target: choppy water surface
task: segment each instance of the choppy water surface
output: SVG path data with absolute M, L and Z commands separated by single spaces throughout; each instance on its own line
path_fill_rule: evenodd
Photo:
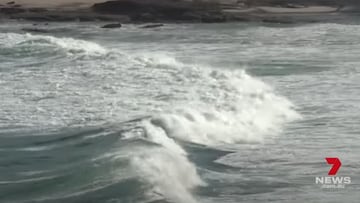
M 169 25 L 156 29 L 141 29 L 134 25 L 127 25 L 117 30 L 103 30 L 96 24 L 52 24 L 45 27 L 51 31 L 45 34 L 22 33 L 21 28 L 33 25 L 14 22 L 0 25 L 0 202 L 173 202 L 177 203 L 250 202 L 359 202 L 360 110 L 360 25 L 324 24 L 299 25 L 291 27 L 270 26 L 265 24 Z M 341 158 L 343 165 L 338 175 L 352 177 L 352 184 L 343 189 L 322 189 L 315 182 L 315 176 L 327 176 L 329 167 L 323 158 L 332 156 Z

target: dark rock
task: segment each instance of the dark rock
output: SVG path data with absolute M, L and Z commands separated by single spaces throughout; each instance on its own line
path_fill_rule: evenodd
M 139 28 L 155 28 L 164 26 L 164 24 L 148 24 L 150 25 L 146 25 Z
M 122 23 L 130 23 L 131 21 L 130 17 L 129 17 L 125 15 L 107 15 L 95 14 L 97 15 L 92 14 L 96 20 L 103 21 L 107 21 L 114 22 L 114 21 Z
M 166 14 L 166 13 L 170 14 L 171 12 L 178 13 L 182 13 L 187 10 L 193 10 L 192 2 L 181 1 L 157 0 L 124 0 L 120 1 L 110 1 L 103 3 L 95 4 L 93 7 L 94 11 L 101 12 L 117 14 L 131 14 L 138 13 L 136 14 L 145 13 L 151 13 L 160 12 L 160 14 Z
M 292 4 L 290 3 L 285 6 L 288 8 L 305 8 L 305 6 L 300 4 Z
M 338 12 L 360 12 L 360 0 L 238 0 L 239 4 L 233 3 L 237 1 L 189 0 L 110 0 L 110 1 L 96 4 L 90 9 L 67 10 L 59 8 L 60 9 L 49 10 L 42 8 L 22 8 L 14 1 L 8 2 L 8 5 L 4 4 L 0 8 L 0 17 L 38 21 L 58 21 L 62 22 L 71 21 L 101 21 L 125 23 L 167 23 L 190 22 L 219 23 L 231 21 L 252 21 L 268 23 L 283 24 L 295 23 L 300 20 L 310 22 L 310 17 L 304 20 L 303 17 L 295 18 L 296 14 L 291 13 L 278 15 L 262 12 L 260 8 L 246 11 L 244 7 L 268 6 L 284 8 L 300 8 L 312 6 L 326 6 L 339 7 Z M 111 24 L 103 26 L 105 28 L 120 28 L 121 24 Z M 322 17 L 319 21 L 328 21 L 328 17 Z M 147 25 L 143 28 L 153 28 L 153 25 Z
M 207 6 L 201 6 L 195 5 L 192 1 L 170 0 L 123 0 L 119 1 L 110 1 L 103 3 L 96 4 L 91 8 L 96 12 L 101 13 L 121 15 L 127 15 L 134 21 L 146 22 L 153 21 L 181 21 L 186 19 L 192 19 L 189 14 L 194 13 L 199 13 L 207 12 Z M 206 5 L 210 3 L 202 3 Z
M 15 1 L 11 1 L 6 3 L 9 5 L 11 5 L 15 4 Z
M 9 14 L 7 15 L 12 14 L 16 14 L 25 12 L 27 10 L 20 8 L 0 8 L 0 13 Z
M 111 24 L 107 24 L 101 27 L 102 28 L 121 28 L 122 26 L 122 24 L 118 23 L 115 23 Z

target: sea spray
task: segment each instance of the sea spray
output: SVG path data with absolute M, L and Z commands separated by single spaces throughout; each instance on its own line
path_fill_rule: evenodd
M 300 117 L 294 109 L 294 105 L 286 99 L 275 94 L 274 90 L 263 82 L 248 75 L 243 71 L 225 70 L 215 70 L 210 67 L 204 67 L 191 64 L 184 64 L 171 57 L 162 55 L 154 58 L 133 58 L 136 62 L 152 69 L 161 69 L 161 77 L 165 77 L 167 72 L 171 77 L 177 77 L 177 80 L 171 80 L 174 84 L 179 83 L 193 88 L 187 91 L 189 100 L 154 114 L 149 118 L 144 120 L 141 125 L 144 130 L 144 139 L 154 143 L 159 144 L 159 148 L 143 149 L 131 158 L 133 167 L 140 172 L 142 179 L 153 186 L 151 192 L 171 201 L 181 203 L 196 202 L 196 198 L 191 191 L 198 186 L 206 186 L 197 172 L 195 164 L 190 162 L 185 151 L 178 142 L 178 140 L 214 147 L 225 144 L 261 142 L 265 136 L 275 135 L 280 132 L 283 123 L 294 120 Z M 169 72 L 177 72 L 175 76 Z
M 119 115 L 123 112 L 128 113 L 133 110 L 145 117 L 136 129 L 142 129 L 143 134 L 136 131 L 130 131 L 122 138 L 129 139 L 142 139 L 155 145 L 149 146 L 145 145 L 138 148 L 128 148 L 127 157 L 136 176 L 150 186 L 149 193 L 176 203 L 195 203 L 198 199 L 193 190 L 197 187 L 206 185 L 198 173 L 196 164 L 191 162 L 187 156 L 188 152 L 180 145 L 180 141 L 200 144 L 215 148 L 219 145 L 226 144 L 261 142 L 265 136 L 275 135 L 281 131 L 283 124 L 298 118 L 294 105 L 285 98 L 276 94 L 274 90 L 263 82 L 250 76 L 242 70 L 231 70 L 224 67 L 214 67 L 198 64 L 189 64 L 183 63 L 168 54 L 160 53 L 151 54 L 145 53 L 132 55 L 123 52 L 119 49 L 107 49 L 93 42 L 68 38 L 13 33 L 1 35 L 0 41 L 4 48 L 17 52 L 20 56 L 26 56 L 34 54 L 28 50 L 49 51 L 61 52 L 62 56 L 74 55 L 78 56 L 89 55 L 92 60 L 85 60 L 81 57 L 75 57 L 76 63 L 56 74 L 46 74 L 46 80 L 35 79 L 36 84 L 49 91 L 58 93 L 54 98 L 41 98 L 41 107 L 48 108 L 40 112 L 36 120 L 23 117 L 21 121 L 31 123 L 38 122 L 44 125 L 55 118 L 68 123 L 80 123 L 74 118 L 83 119 L 87 115 L 92 121 L 93 115 L 112 123 L 119 120 L 107 115 Z M 39 99 L 27 99 L 37 92 L 36 85 L 32 84 L 33 89 L 25 89 L 31 93 L 25 95 L 23 110 L 19 111 L 19 115 L 29 114 L 33 116 L 32 109 L 39 106 Z M 17 78 L 30 78 L 35 77 L 30 70 L 17 72 Z M 61 103 L 61 108 L 54 108 L 53 100 Z M 120 155 L 115 154 L 119 159 L 123 157 L 123 151 L 119 150 Z M 104 106 L 111 109 L 111 114 L 103 110 Z M 15 115 L 17 108 L 10 113 Z M 12 36 L 15 40 L 9 42 Z
M 156 148 L 148 149 L 142 148 L 140 152 L 135 153 L 131 159 L 131 164 L 136 172 L 144 181 L 153 187 L 148 191 L 149 195 L 160 195 L 160 197 L 178 203 L 196 203 L 196 197 L 192 194 L 193 189 L 199 186 L 207 186 L 200 177 L 196 170 L 196 166 L 191 162 L 190 162 L 186 156 L 177 153 L 166 148 Z
M 151 61 L 155 66 L 167 66 L 178 71 L 178 80 L 172 83 L 180 83 L 187 88 L 188 99 L 187 102 L 178 102 L 178 104 L 153 115 L 151 119 L 152 124 L 162 128 L 168 136 L 185 141 L 214 146 L 222 144 L 230 144 L 238 142 L 259 142 L 266 136 L 278 134 L 281 130 L 284 123 L 300 118 L 300 116 L 295 110 L 295 106 L 285 98 L 276 94 L 272 88 L 263 82 L 250 76 L 242 70 L 221 70 L 194 64 L 184 64 L 166 56 L 160 56 L 160 59 L 144 59 L 148 65 Z

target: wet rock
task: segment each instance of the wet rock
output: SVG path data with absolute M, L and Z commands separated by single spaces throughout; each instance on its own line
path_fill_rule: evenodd
M 122 24 L 118 23 L 115 23 L 111 24 L 107 24 L 101 27 L 102 28 L 112 29 L 115 28 L 121 28 L 122 26 Z
M 65 22 L 71 21 L 75 21 L 78 20 L 77 16 L 71 15 L 65 15 L 57 14 L 55 15 L 47 15 L 46 17 L 51 20 L 47 20 L 50 21 Z
M 150 25 L 146 25 L 139 28 L 146 28 L 144 29 L 149 28 L 156 28 L 164 26 L 164 24 L 148 24 Z
M 306 6 L 299 4 L 292 4 L 290 3 L 286 5 L 286 8 L 305 8 Z
M 116 21 L 114 22 L 126 23 L 130 23 L 131 21 L 131 20 L 128 16 L 122 15 L 106 15 L 96 14 L 92 14 L 96 20 L 103 21 L 112 22 Z
M 4 8 L 0 8 L 0 13 L 8 14 L 8 15 L 10 14 L 14 14 L 23 13 L 27 10 L 20 8 L 12 8 L 6 7 Z
M 96 4 L 92 7 L 95 11 L 108 13 L 119 14 L 132 14 L 149 13 L 156 14 L 154 13 L 164 14 L 172 12 L 179 13 L 183 12 L 187 10 L 191 10 L 194 9 L 191 2 L 185 1 L 180 1 L 158 0 L 146 0 L 148 1 L 140 0 L 124 0 L 120 1 L 110 1 Z
M 102 13 L 120 15 L 125 15 L 130 17 L 134 21 L 144 22 L 155 21 L 164 21 L 168 20 L 171 21 L 178 20 L 182 20 L 184 14 L 194 12 L 199 8 L 194 7 L 193 3 L 189 1 L 180 1 L 158 0 L 123 0 L 121 1 L 110 1 L 103 3 L 95 4 L 92 8 L 95 12 Z

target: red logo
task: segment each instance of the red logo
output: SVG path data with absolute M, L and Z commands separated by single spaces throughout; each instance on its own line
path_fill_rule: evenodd
M 325 158 L 327 162 L 329 165 L 333 165 L 331 169 L 329 170 L 328 175 L 330 176 L 334 176 L 336 175 L 338 171 L 341 166 L 341 162 L 340 162 L 339 158 L 333 157 L 328 157 L 326 158 Z

